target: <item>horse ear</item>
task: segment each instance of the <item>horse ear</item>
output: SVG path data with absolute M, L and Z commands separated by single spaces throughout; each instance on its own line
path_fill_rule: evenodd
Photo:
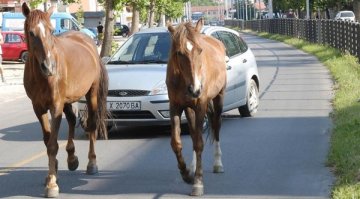
M 53 6 L 51 6 L 47 11 L 47 13 L 49 16 L 50 17 L 54 11 L 55 7 Z
M 200 32 L 204 24 L 204 19 L 202 18 L 200 18 L 196 24 L 195 29 L 197 32 Z
M 27 17 L 29 15 L 30 11 L 30 9 L 26 3 L 24 2 L 22 5 L 22 12 L 25 17 Z
M 175 30 L 171 23 L 169 22 L 167 25 L 169 31 L 172 35 L 175 31 Z

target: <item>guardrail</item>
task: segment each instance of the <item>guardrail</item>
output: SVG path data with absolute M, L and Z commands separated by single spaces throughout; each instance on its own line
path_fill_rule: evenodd
M 225 20 L 225 26 L 234 26 L 239 27 L 242 29 L 250 29 L 259 32 L 266 32 L 276 34 L 286 35 L 306 40 L 313 43 L 317 43 L 330 46 L 338 49 L 344 52 L 348 52 L 352 55 L 357 57 L 360 61 L 360 23 L 347 21 L 333 20 L 319 20 L 311 19 L 313 20 L 297 19 L 267 19 L 246 21 L 234 19 L 232 20 Z

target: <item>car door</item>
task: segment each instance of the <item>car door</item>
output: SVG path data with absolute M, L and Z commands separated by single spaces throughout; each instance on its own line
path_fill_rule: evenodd
M 226 49 L 226 53 L 230 60 L 227 63 L 227 85 L 225 98 L 224 103 L 224 111 L 239 107 L 245 103 L 246 90 L 246 64 L 247 60 L 243 53 L 243 46 L 241 46 L 238 40 L 238 36 L 230 32 L 224 31 L 217 31 L 218 39 L 224 43 Z
M 2 55 L 4 60 L 19 59 L 20 55 L 20 53 L 22 50 L 22 39 L 20 35 L 12 33 L 6 33 L 8 34 L 3 34 L 4 42 L 4 43 L 2 46 L 3 55 Z
M 226 105 L 227 106 L 233 103 L 235 101 L 233 100 L 236 96 L 236 91 L 233 89 L 231 88 L 234 88 L 236 83 L 236 74 L 232 72 L 233 70 L 232 66 L 227 62 L 227 81 L 226 92 L 224 100 L 224 109 L 226 109 Z M 210 35 L 212 36 L 219 40 L 225 45 L 226 50 L 226 54 L 229 58 L 229 53 L 228 46 L 226 46 L 226 42 L 222 32 L 218 31 L 216 32 L 214 32 Z

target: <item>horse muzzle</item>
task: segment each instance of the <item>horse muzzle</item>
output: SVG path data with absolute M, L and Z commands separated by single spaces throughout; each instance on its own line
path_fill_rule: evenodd
M 191 97 L 194 98 L 198 98 L 201 94 L 202 89 L 202 85 L 201 84 L 199 88 L 194 88 L 193 84 L 192 86 L 191 84 L 188 88 L 188 92 Z

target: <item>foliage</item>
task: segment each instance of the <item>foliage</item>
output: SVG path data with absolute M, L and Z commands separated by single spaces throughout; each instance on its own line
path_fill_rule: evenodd
M 218 5 L 216 1 L 212 0 L 208 1 L 210 0 L 191 0 L 191 5 L 194 6 L 214 6 Z
M 324 10 L 327 8 L 331 8 L 338 7 L 338 9 L 348 8 L 352 4 L 354 0 L 309 0 L 310 6 L 311 7 L 313 11 L 318 9 L 319 8 L 320 10 Z M 306 2 L 305 0 L 300 1 L 298 0 L 273 0 L 273 9 L 276 11 L 286 11 L 290 9 L 305 10 Z M 268 0 L 265 0 L 266 3 L 268 3 Z
M 45 0 L 31 0 L 30 2 L 29 0 L 29 5 L 31 9 L 35 9 L 36 8 L 41 4 L 45 2 Z

